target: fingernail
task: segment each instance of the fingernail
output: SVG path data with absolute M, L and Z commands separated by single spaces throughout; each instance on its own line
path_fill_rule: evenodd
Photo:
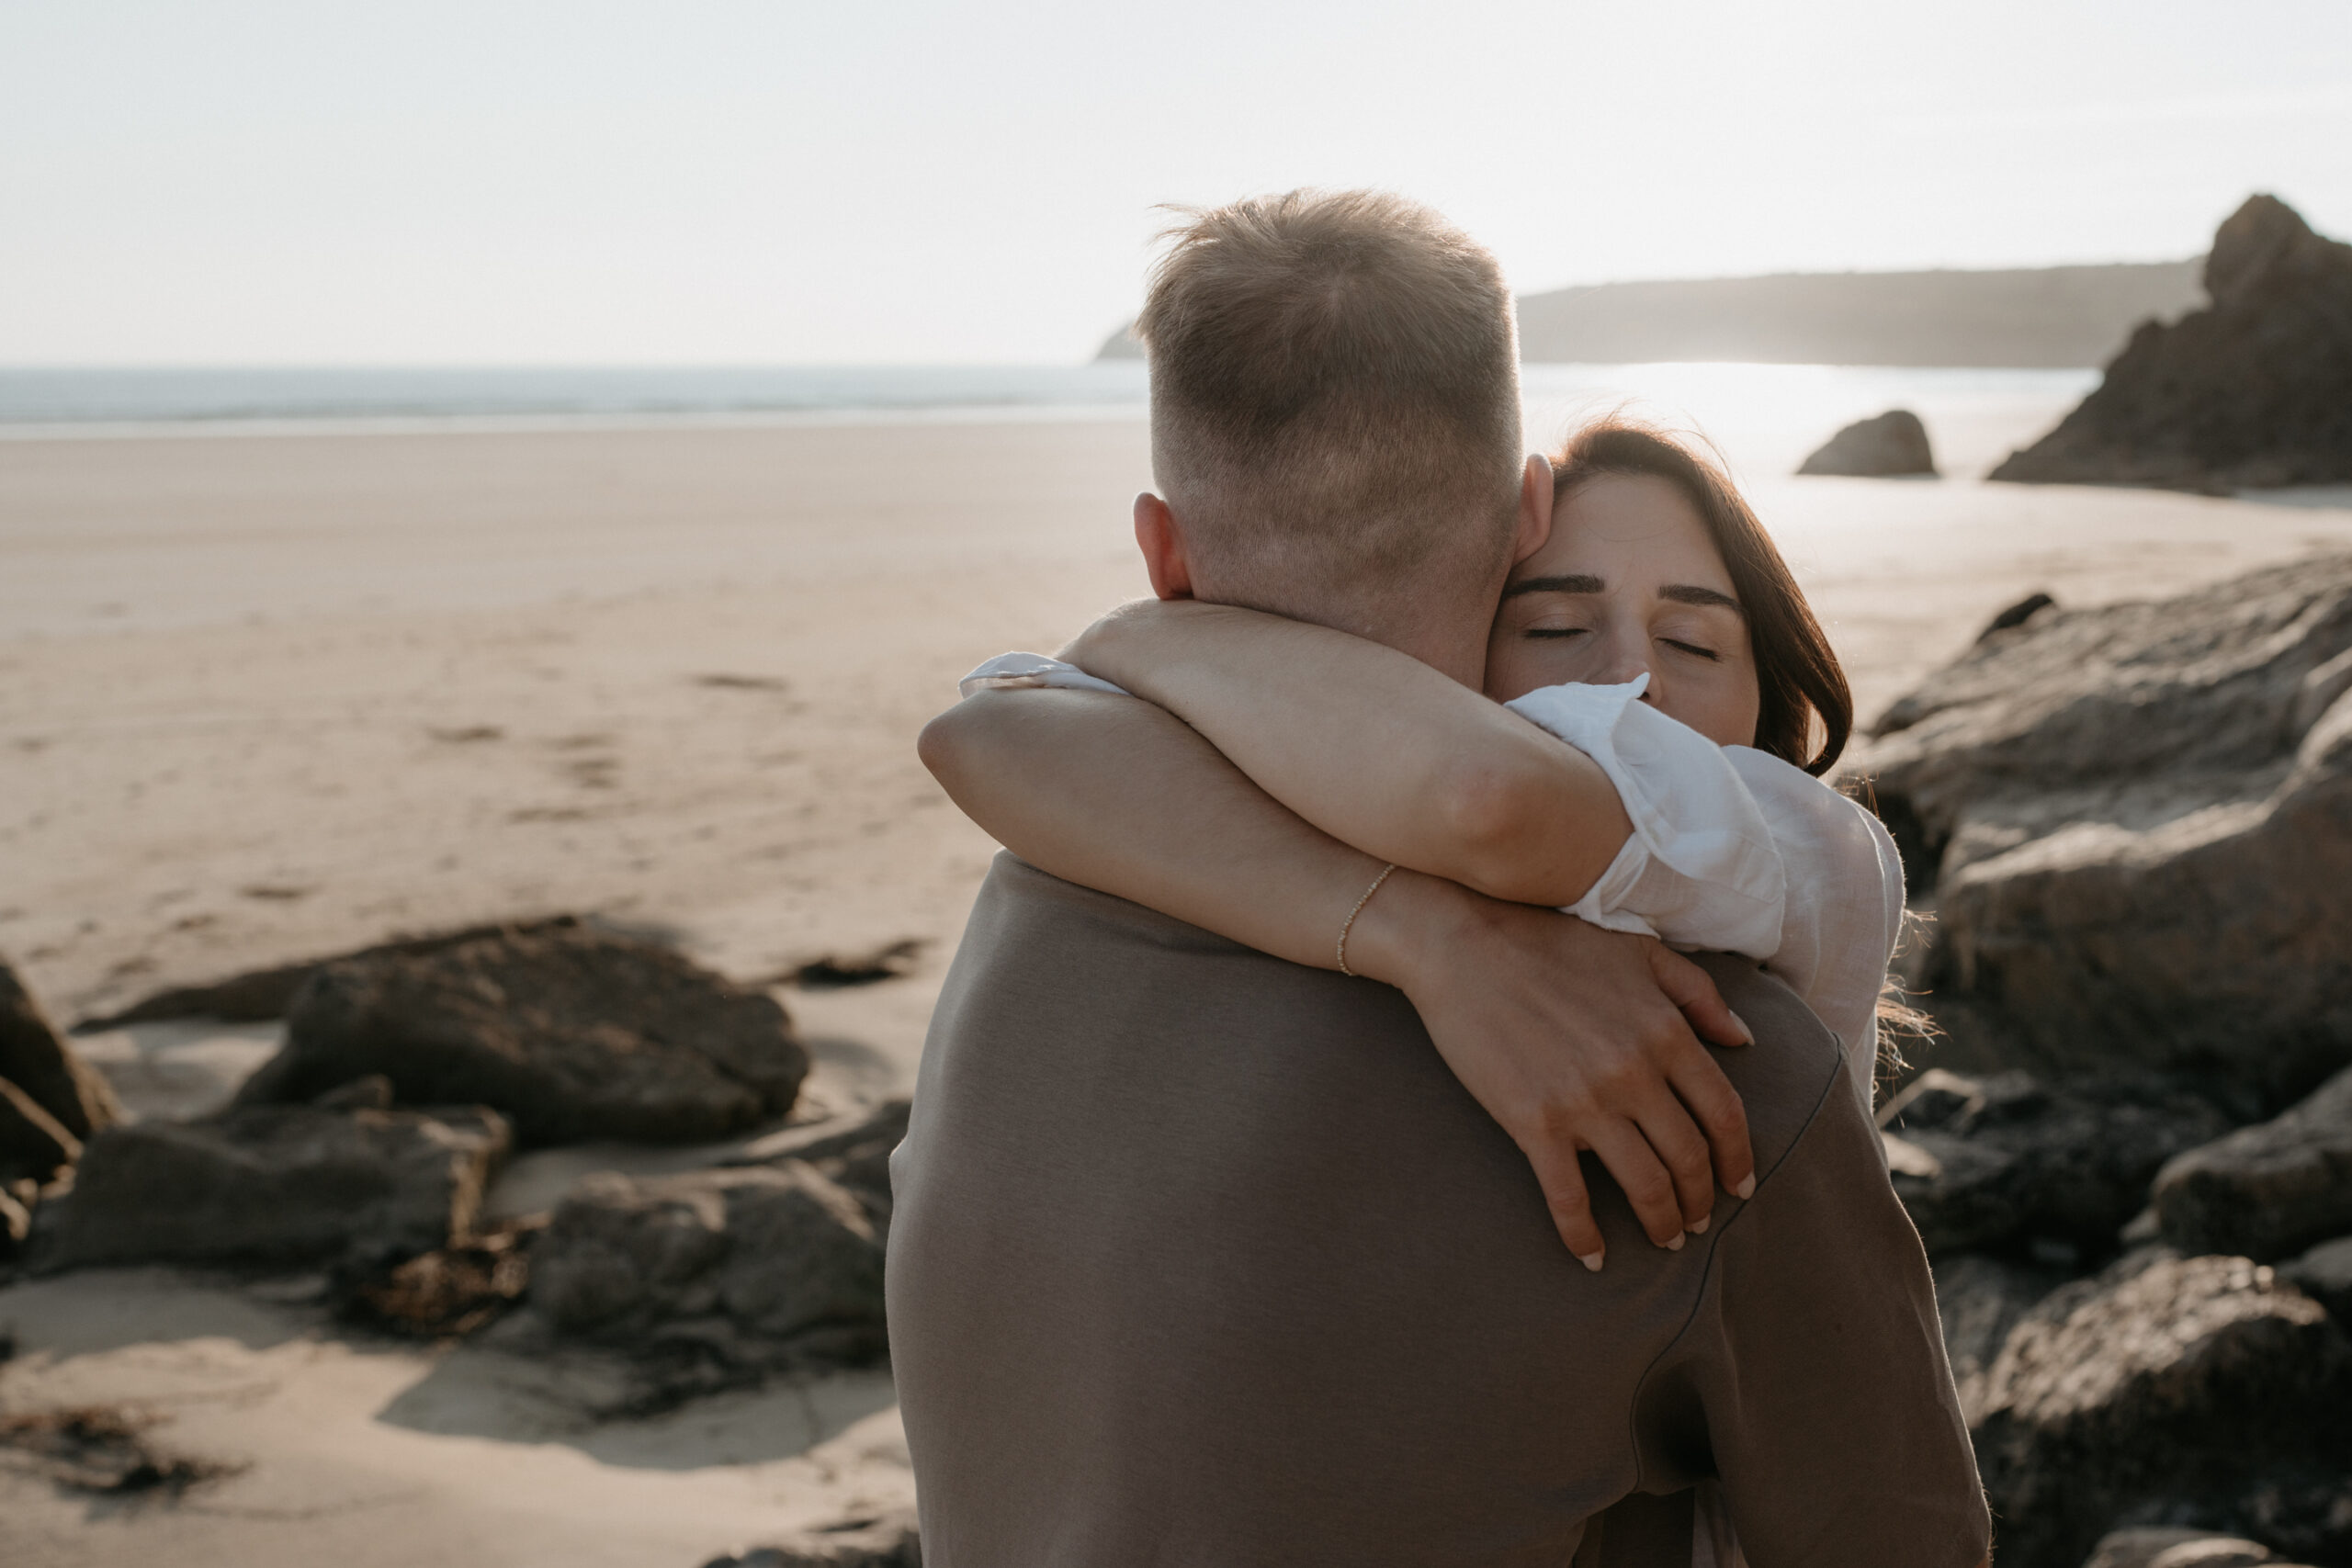
M 1751 1172 L 1733 1190 L 1736 1196 L 1744 1201 L 1752 1197 L 1755 1190 L 1755 1176 Z
M 1683 1233 L 1678 1233 L 1675 1236 L 1664 1244 L 1666 1249 L 1678 1251 L 1681 1249 L 1684 1244 L 1685 1236 Z
M 1756 1042 L 1751 1028 L 1734 1011 L 1730 1015 L 1738 1031 L 1743 1043 L 1751 1045 Z
M 1576 1255 L 1579 1262 L 1590 1271 L 1596 1273 L 1601 1270 L 1604 1260 L 1604 1253 L 1597 1251 L 1588 1255 Z
M 1702 1235 L 1706 1231 L 1711 1224 L 1711 1216 L 1701 1218 L 1688 1226 L 1688 1232 L 1691 1235 Z

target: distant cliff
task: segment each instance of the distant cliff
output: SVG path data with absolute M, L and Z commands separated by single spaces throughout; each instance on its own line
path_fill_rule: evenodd
M 2089 368 L 2106 363 L 2144 319 L 2175 317 L 2203 305 L 2199 259 L 2176 262 L 2004 270 L 1779 275 L 1757 277 L 1605 284 L 1523 296 L 1519 300 L 1522 357 L 1538 362 L 1628 363 L 1681 361 Z M 1124 326 L 1102 344 L 1097 359 L 1138 358 L 1141 347 Z

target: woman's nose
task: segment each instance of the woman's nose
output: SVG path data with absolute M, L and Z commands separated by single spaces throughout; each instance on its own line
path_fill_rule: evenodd
M 1651 672 L 1645 640 L 1611 638 L 1607 649 L 1602 673 L 1596 677 L 1597 683 L 1617 684 L 1631 682 Z M 1652 694 L 1645 693 L 1644 700 L 1652 700 Z

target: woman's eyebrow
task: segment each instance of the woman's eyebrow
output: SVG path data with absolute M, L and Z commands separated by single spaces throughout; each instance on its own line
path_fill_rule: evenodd
M 1508 586 L 1500 597 L 1506 599 L 1528 593 L 1548 592 L 1586 594 L 1600 593 L 1607 590 L 1603 580 L 1596 576 L 1582 574 L 1572 574 L 1530 578 Z
M 1744 609 L 1736 599 L 1719 591 L 1699 585 L 1682 584 L 1670 584 L 1659 588 L 1657 596 L 1662 599 L 1693 605 L 1724 607 L 1744 615 Z

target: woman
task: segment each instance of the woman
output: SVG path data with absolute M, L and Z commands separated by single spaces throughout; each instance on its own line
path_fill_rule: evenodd
M 1464 924 L 1455 887 L 1517 904 L 1562 907 L 1597 928 L 1757 958 L 1796 990 L 1846 1044 L 1858 1094 L 1869 1104 L 1878 999 L 1902 919 L 1902 880 L 1893 843 L 1875 818 L 1820 782 L 1850 733 L 1851 697 L 1825 637 L 1762 526 L 1720 471 L 1662 434 L 1613 419 L 1581 431 L 1558 456 L 1551 536 L 1515 567 L 1493 624 L 1483 697 L 1398 651 L 1336 631 L 1238 608 L 1180 601 L 1127 605 L 1083 633 L 1060 660 L 1009 654 L 975 671 L 966 690 L 1003 683 L 1102 687 L 1147 698 L 1207 738 L 1222 760 L 1176 736 L 1112 759 L 1057 745 L 1012 700 L 925 733 L 924 758 L 967 813 L 1018 854 L 1055 874 L 1154 907 L 1277 955 L 1389 980 L 1408 991 L 1458 1076 L 1500 1120 L 1514 1064 L 1562 1050 L 1562 1019 L 1543 1005 L 1465 1001 L 1462 976 L 1476 968 L 1481 989 L 1521 997 L 1508 925 Z M 1136 793 L 1171 803 L 1230 790 L 1227 761 L 1268 795 L 1364 857 L 1314 868 L 1237 857 L 1208 897 L 1170 897 L 1165 870 L 1204 846 Z M 1633 1194 L 1626 1174 L 1672 1118 L 1642 1119 L 1586 1136 Z M 1700 986 L 1653 942 L 1660 981 L 1719 1043 L 1746 1035 L 1737 1020 L 1710 1015 Z M 1562 1231 L 1588 1267 L 1600 1267 L 1600 1236 L 1589 1223 Z M 1686 1226 L 1703 1229 L 1713 1192 L 1680 1194 Z M 1649 1223 L 1653 1241 L 1679 1247 L 1682 1226 Z M 1701 1086 L 1678 1076 L 1673 1088 L 1698 1111 Z M 1065 808 L 1118 797 L 1119 810 Z

